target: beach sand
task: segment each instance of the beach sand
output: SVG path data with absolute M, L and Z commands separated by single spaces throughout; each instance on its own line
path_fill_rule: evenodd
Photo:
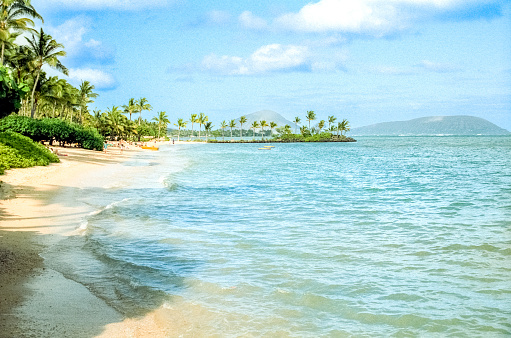
M 0 177 L 0 271 L 0 337 L 92 337 L 100 335 L 104 337 L 152 337 L 165 336 L 164 331 L 158 327 L 156 315 L 150 314 L 143 318 L 127 319 L 89 291 L 85 286 L 68 279 L 58 272 L 49 268 L 50 264 L 41 255 L 45 250 L 67 236 L 79 235 L 80 222 L 90 211 L 90 206 L 82 205 L 72 197 L 82 189 L 103 185 L 114 177 L 122 177 L 122 170 L 129 170 L 121 164 L 141 151 L 137 148 L 122 151 L 116 147 L 108 149 L 108 153 L 72 148 L 58 148 L 60 155 L 61 163 L 40 167 L 10 170 Z

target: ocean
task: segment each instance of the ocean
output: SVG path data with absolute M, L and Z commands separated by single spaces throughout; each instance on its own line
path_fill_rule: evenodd
M 258 150 L 259 144 L 194 144 L 162 146 L 159 152 L 143 152 L 122 165 L 122 173 L 100 188 L 82 189 L 75 195 L 79 201 L 90 206 L 92 212 L 81 220 L 80 235 L 68 237 L 51 247 L 45 255 L 52 258 L 56 270 L 83 285 L 127 317 L 142 316 L 154 310 L 161 311 L 183 336 L 373 337 L 437 336 L 494 337 L 511 336 L 511 137 L 445 137 L 359 137 L 356 143 L 308 143 L 278 144 L 270 151 Z

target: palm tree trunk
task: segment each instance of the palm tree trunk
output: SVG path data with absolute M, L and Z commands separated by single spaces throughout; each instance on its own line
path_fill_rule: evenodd
M 231 130 L 231 140 L 233 136 L 232 135 L 232 127 L 230 128 Z
M 32 107 L 31 112 L 31 118 L 34 118 L 35 112 L 35 104 L 34 99 L 36 87 L 40 76 L 40 72 L 41 70 L 39 67 L 39 71 L 37 73 L 36 80 L 34 83 L 34 85 L 31 96 Z
M 5 46 L 5 42 L 2 41 L 1 54 L 1 64 L 3 67 L 4 63 L 4 56 Z

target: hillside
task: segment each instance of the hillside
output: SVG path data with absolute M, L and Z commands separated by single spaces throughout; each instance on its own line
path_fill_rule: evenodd
M 249 125 L 251 125 L 255 121 L 259 121 L 264 120 L 268 123 L 273 122 L 277 123 L 278 127 L 282 127 L 289 123 L 290 126 L 294 126 L 294 123 L 286 119 L 281 115 L 276 112 L 269 110 L 262 110 L 260 111 L 245 115 L 247 119 L 247 122 L 243 124 L 243 129 L 249 129 Z M 239 126 L 239 117 L 236 120 L 236 125 Z
M 430 117 L 419 118 L 406 121 L 386 122 L 352 129 L 350 134 L 353 136 L 387 135 L 392 136 L 405 135 L 507 135 L 511 134 L 510 132 L 484 119 L 471 116 L 434 116 Z

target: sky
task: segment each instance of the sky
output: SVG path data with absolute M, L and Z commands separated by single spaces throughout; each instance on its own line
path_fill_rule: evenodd
M 274 110 L 290 120 L 297 116 L 304 120 L 307 111 L 314 110 L 319 121 L 331 115 L 349 120 L 352 128 L 376 123 L 442 115 L 470 115 L 484 118 L 511 131 L 511 1 L 470 0 L 262 0 L 247 2 L 236 0 L 215 1 L 172 0 L 32 0 L 32 4 L 44 19 L 43 30 L 65 46 L 67 56 L 61 60 L 69 70 L 69 82 L 77 87 L 84 80 L 90 81 L 99 95 L 91 107 L 105 111 L 113 106 L 126 105 L 129 99 L 145 97 L 154 109 L 143 113 L 149 119 L 164 110 L 174 124 L 178 118 L 188 119 L 192 113 L 205 113 L 217 128 L 221 122 L 261 110 Z

